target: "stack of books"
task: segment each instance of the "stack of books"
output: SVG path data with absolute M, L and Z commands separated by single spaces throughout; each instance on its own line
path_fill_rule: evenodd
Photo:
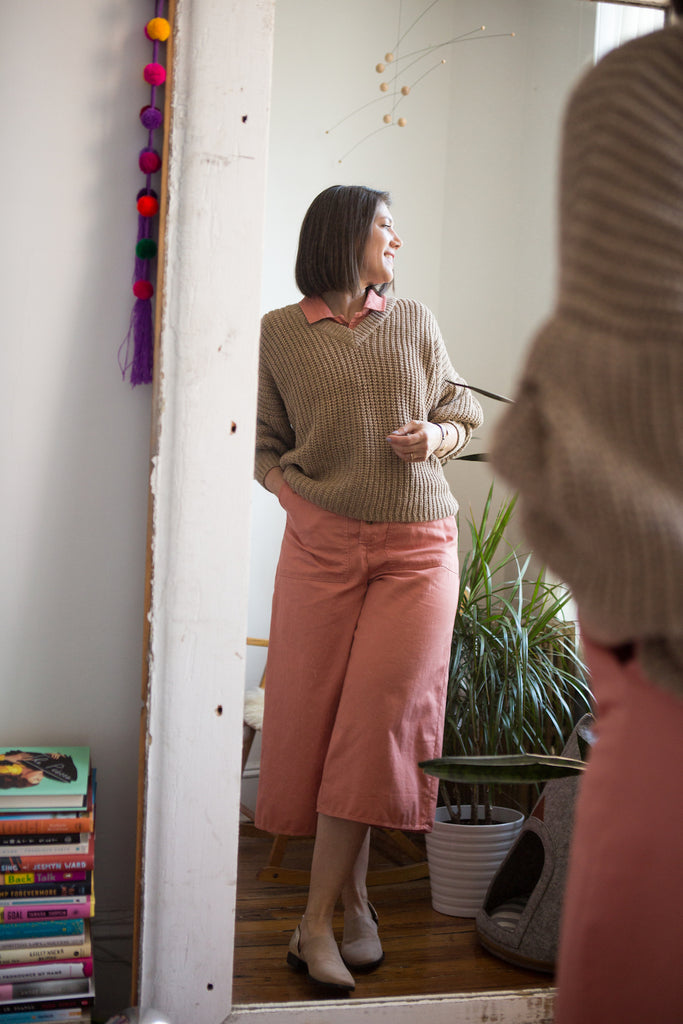
M 0 1024 L 25 1024 L 39 1022 L 90 1024 L 94 997 L 93 956 L 89 924 L 94 914 L 95 771 L 91 768 L 89 747 L 17 747 L 0 747 Z

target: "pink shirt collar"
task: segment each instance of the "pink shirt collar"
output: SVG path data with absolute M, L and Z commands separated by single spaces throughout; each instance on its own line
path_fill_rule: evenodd
M 309 323 L 313 324 L 325 319 L 330 319 L 352 329 L 371 311 L 384 311 L 386 304 L 386 297 L 378 294 L 371 287 L 367 292 L 363 308 L 359 311 L 348 321 L 341 315 L 335 316 L 321 297 L 304 297 L 299 304 Z

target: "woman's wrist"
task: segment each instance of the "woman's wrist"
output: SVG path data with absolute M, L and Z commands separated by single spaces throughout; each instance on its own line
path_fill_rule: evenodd
M 434 423 L 440 428 L 442 436 L 437 447 L 433 453 L 442 457 L 450 453 L 458 445 L 459 433 L 456 425 L 450 421 L 446 421 L 442 423 Z
M 448 423 L 443 423 L 435 422 L 434 426 L 438 428 L 440 435 L 435 449 L 433 453 L 437 455 L 447 449 L 448 441 Z
M 284 475 L 282 469 L 278 466 L 273 466 L 266 474 L 263 480 L 263 486 L 270 492 L 277 496 L 284 481 Z

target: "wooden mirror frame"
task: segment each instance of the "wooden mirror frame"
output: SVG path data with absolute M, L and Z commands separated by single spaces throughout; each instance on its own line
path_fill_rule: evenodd
M 538 1024 L 552 1020 L 552 991 L 546 990 L 244 1007 L 231 1007 L 251 493 L 269 101 L 275 0 L 171 0 L 169 13 L 174 26 L 167 107 L 167 174 L 161 197 L 164 229 L 161 253 L 151 477 L 147 604 L 148 635 L 143 676 L 134 1002 L 143 1009 L 158 1008 L 175 1024 L 265 1024 L 283 1016 L 307 1024 L 334 1022 L 473 1024 L 493 1019 L 514 1024 Z M 665 7 L 665 0 L 645 0 L 637 6 Z

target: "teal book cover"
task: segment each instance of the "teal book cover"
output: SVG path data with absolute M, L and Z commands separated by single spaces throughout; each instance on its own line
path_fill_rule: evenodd
M 0 747 L 0 809 L 19 812 L 29 809 L 51 810 L 55 808 L 81 810 L 86 800 L 90 767 L 90 747 L 81 746 L 75 747 L 56 745 L 52 747 L 33 746 L 24 748 L 18 747 Z

